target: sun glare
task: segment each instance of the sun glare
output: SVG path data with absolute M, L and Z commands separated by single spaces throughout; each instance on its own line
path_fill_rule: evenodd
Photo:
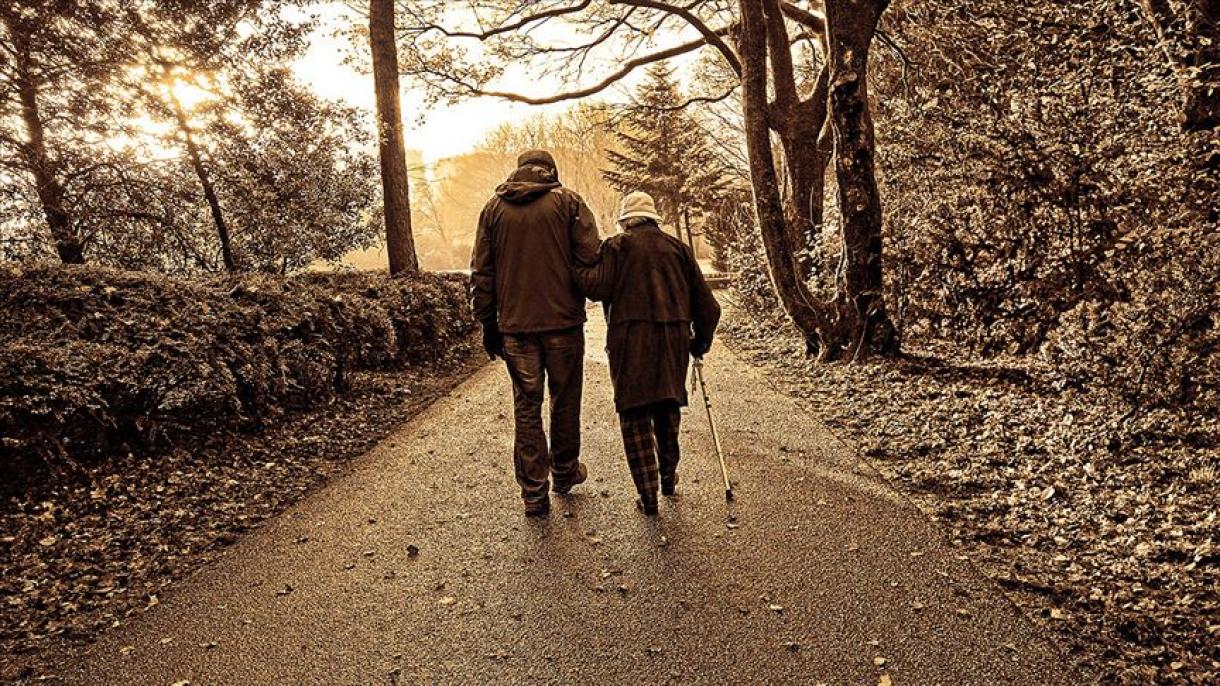
M 214 97 L 211 93 L 195 84 L 193 79 L 185 78 L 175 78 L 168 87 L 173 96 L 189 114 L 192 110 Z

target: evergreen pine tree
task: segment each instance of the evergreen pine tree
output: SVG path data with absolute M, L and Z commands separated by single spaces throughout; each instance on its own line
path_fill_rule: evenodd
M 621 149 L 606 151 L 611 168 L 603 171 L 605 180 L 619 192 L 645 191 L 654 197 L 665 226 L 685 241 L 684 231 L 712 205 L 726 186 L 726 171 L 713 153 L 707 134 L 682 106 L 684 99 L 669 68 L 661 63 L 648 69 L 646 81 L 637 90 L 633 104 L 626 107 L 613 132 Z

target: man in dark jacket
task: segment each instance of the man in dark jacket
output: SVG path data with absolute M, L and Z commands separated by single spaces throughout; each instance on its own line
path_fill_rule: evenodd
M 471 290 L 474 313 L 483 326 L 483 342 L 489 356 L 504 358 L 513 384 L 515 415 L 514 467 L 528 516 L 540 516 L 549 513 L 548 477 L 553 477 L 553 490 L 562 495 L 587 478 L 587 469 L 580 461 L 580 410 L 583 381 L 585 299 L 576 286 L 572 268 L 595 262 L 599 243 L 595 218 L 579 195 L 561 186 L 553 157 L 546 151 L 532 150 L 519 155 L 518 167 L 485 206 L 480 216 L 472 258 Z M 549 451 L 540 413 L 545 388 L 549 388 L 551 403 Z
M 611 376 L 628 464 L 640 498 L 638 505 L 645 514 L 656 515 L 658 480 L 663 494 L 673 495 L 678 478 L 680 407 L 687 405 L 686 376 L 690 356 L 701 357 L 709 351 L 721 311 L 689 247 L 661 230 L 654 202 L 648 194 L 636 191 L 625 196 L 619 220 L 625 231 L 602 243 L 599 262 L 593 267 L 576 266 L 577 277 L 588 298 L 603 301 L 608 324 L 607 347 Z

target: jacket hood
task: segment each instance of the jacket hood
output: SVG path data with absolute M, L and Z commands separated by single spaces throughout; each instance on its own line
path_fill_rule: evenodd
M 507 181 L 496 188 L 496 195 L 507 202 L 520 205 L 527 204 L 556 188 L 561 187 L 554 169 L 534 164 L 528 164 L 520 167 L 512 173 Z

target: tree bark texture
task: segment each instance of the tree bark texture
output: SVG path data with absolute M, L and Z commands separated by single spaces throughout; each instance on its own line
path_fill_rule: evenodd
M 830 70 L 830 107 L 835 145 L 835 169 L 838 186 L 838 201 L 842 216 L 843 259 L 837 281 L 837 301 L 846 316 L 854 343 L 850 353 L 853 359 L 870 354 L 891 354 L 897 352 L 897 335 L 886 311 L 883 290 L 883 272 L 882 209 L 875 176 L 874 133 L 867 86 L 870 47 L 880 18 L 889 0 L 826 0 L 828 60 Z
M 766 24 L 767 46 L 775 100 L 769 106 L 768 117 L 771 128 L 778 134 L 784 154 L 783 198 L 790 241 L 794 247 L 798 278 L 808 282 L 816 268 L 817 239 L 823 220 L 824 175 L 829 160 L 812 141 L 817 141 L 827 114 L 827 90 L 824 70 L 815 85 L 814 91 L 808 99 L 802 100 L 798 94 L 788 32 L 780 2 L 776 0 L 763 0 L 763 17 Z
M 762 0 L 740 0 L 742 22 L 740 44 L 745 131 L 754 202 L 773 285 L 786 312 L 805 337 L 808 350 L 812 352 L 820 348 L 819 331 L 824 330 L 818 310 L 804 281 L 798 277 L 794 256 L 796 248 L 785 214 L 771 145 L 767 98 L 768 82 L 765 16 L 764 18 Z
M 405 154 L 400 97 L 397 48 L 395 40 L 394 0 L 370 0 L 370 45 L 372 56 L 379 138 L 379 149 L 383 194 L 389 273 L 416 272 L 419 268 L 412 232 L 409 196 L 409 182 Z

